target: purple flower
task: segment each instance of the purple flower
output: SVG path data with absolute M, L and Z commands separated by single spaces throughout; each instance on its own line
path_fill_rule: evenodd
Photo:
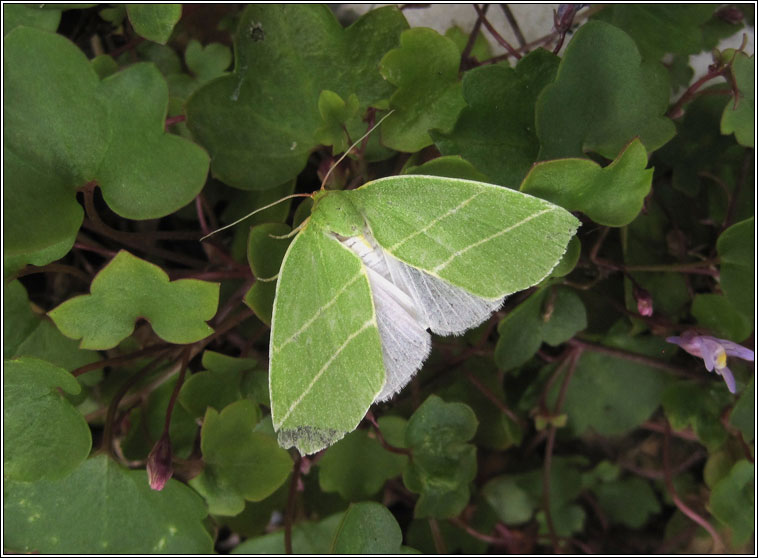
M 172 450 L 170 438 L 166 431 L 153 448 L 148 456 L 147 463 L 147 471 L 150 487 L 154 490 L 162 490 L 166 483 L 171 477 L 173 473 L 172 460 Z
M 736 384 L 732 373 L 727 366 L 727 356 L 737 357 L 749 361 L 754 361 L 754 352 L 740 345 L 727 340 L 705 335 L 699 335 L 692 330 L 683 332 L 681 337 L 667 337 L 666 341 L 678 345 L 692 355 L 702 358 L 708 371 L 714 370 L 723 377 L 731 394 L 736 392 Z

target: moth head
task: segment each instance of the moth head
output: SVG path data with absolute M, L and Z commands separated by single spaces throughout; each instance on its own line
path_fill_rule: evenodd
M 349 197 L 350 192 L 321 190 L 315 193 L 313 198 L 314 204 L 311 215 L 312 222 L 342 236 L 349 237 L 361 234 L 364 228 L 364 219 Z

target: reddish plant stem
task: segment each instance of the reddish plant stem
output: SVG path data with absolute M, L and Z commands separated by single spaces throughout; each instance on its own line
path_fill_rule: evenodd
M 549 428 L 545 452 L 545 456 L 543 474 L 543 505 L 550 538 L 553 549 L 555 553 L 561 553 L 561 549 L 558 543 L 558 538 L 552 518 L 550 502 L 550 490 L 552 454 L 554 447 L 557 428 L 553 423 Z M 576 368 L 576 364 L 582 352 L 582 348 L 576 348 L 567 355 L 567 363 L 568 368 L 564 376 L 557 400 L 552 412 L 553 417 L 558 415 L 565 400 L 568 385 L 573 375 Z
M 113 426 L 117 410 L 121 400 L 131 388 L 161 364 L 165 358 L 165 354 L 154 359 L 124 382 L 112 398 L 107 410 L 103 434 L 102 446 L 109 454 L 113 455 L 112 441 L 113 435 Z
M 144 357 L 150 355 L 167 351 L 173 347 L 167 344 L 155 345 L 121 356 L 94 362 L 75 369 L 72 373 L 73 376 L 77 377 L 87 372 L 111 366 L 115 366 L 129 363 Z
M 11 280 L 28 275 L 39 273 L 63 273 L 75 277 L 88 285 L 92 279 L 89 276 L 76 267 L 64 264 L 51 263 L 43 266 L 36 266 L 29 264 L 11 276 Z
M 386 441 L 372 412 L 368 411 L 365 418 L 370 422 L 377 439 L 386 450 L 396 454 L 405 455 L 412 459 L 412 452 L 408 449 L 395 446 Z
M 293 465 L 293 471 L 288 493 L 287 505 L 285 510 L 284 533 L 285 553 L 290 555 L 293 554 L 292 541 L 292 529 L 295 513 L 296 495 L 300 479 L 301 471 L 302 456 L 298 453 Z
M 167 130 L 170 126 L 186 121 L 186 116 L 182 114 L 171 117 L 166 118 L 165 123 L 165 127 Z
M 195 199 L 195 206 L 198 219 L 203 236 L 207 236 L 211 232 L 208 226 L 203 209 L 203 202 L 201 198 L 201 194 L 198 194 Z
M 506 542 L 502 538 L 489 535 L 479 531 L 469 525 L 460 518 L 452 518 L 448 520 L 450 523 L 463 530 L 471 536 L 477 539 L 494 546 L 508 546 Z
M 84 221 L 84 225 L 105 236 L 131 247 L 153 255 L 191 267 L 202 267 L 206 262 L 178 254 L 168 250 L 146 245 L 144 240 L 153 238 L 149 235 L 147 236 L 140 233 L 126 233 L 113 229 L 104 223 L 97 212 L 94 202 L 94 184 L 90 183 L 82 189 L 85 205 L 85 209 L 88 219 Z
M 701 376 L 692 374 L 688 369 L 678 367 L 656 359 L 635 353 L 591 342 L 573 338 L 567 342 L 573 346 L 580 347 L 586 350 L 610 355 L 615 357 L 620 358 L 670 372 L 679 376 L 690 378 L 701 378 Z
M 680 118 L 683 114 L 682 107 L 693 100 L 700 88 L 709 81 L 718 77 L 722 77 L 725 75 L 726 67 L 720 65 L 711 69 L 707 73 L 692 84 L 667 112 L 667 116 L 672 119 Z
M 436 552 L 441 555 L 445 555 L 448 554 L 444 539 L 440 530 L 437 520 L 434 518 L 429 518 L 428 522 L 434 543 Z
M 672 472 L 670 466 L 670 445 L 671 431 L 669 422 L 665 421 L 666 428 L 664 433 L 663 454 L 664 483 L 669 494 L 677 507 L 683 514 L 702 527 L 709 533 L 713 540 L 713 545 L 712 552 L 715 554 L 721 554 L 725 552 L 725 546 L 719 534 L 708 521 L 684 503 L 678 495 L 673 484 Z
M 521 59 L 521 54 L 506 40 L 501 36 L 488 20 L 482 8 L 477 4 L 473 4 L 474 9 L 476 10 L 480 20 L 497 42 L 502 46 L 513 56 L 517 59 Z
M 174 388 L 167 407 L 164 424 L 164 433 L 168 435 L 173 411 L 180 390 L 184 382 L 190 358 L 190 347 L 186 347 L 182 350 L 181 359 L 181 366 L 178 379 Z
M 477 9 L 477 18 L 469 35 L 468 40 L 461 54 L 461 61 L 459 71 L 468 70 L 470 55 L 481 28 L 483 18 L 489 8 L 489 4 L 485 4 L 484 8 L 481 10 L 481 14 Z
M 644 429 L 660 433 L 665 433 L 670 427 L 667 422 L 665 426 L 651 421 L 646 421 L 640 426 Z M 689 441 L 699 441 L 699 439 L 695 433 L 688 429 L 687 430 L 677 431 L 671 431 L 671 434 L 682 439 Z
M 499 409 L 512 421 L 522 427 L 526 426 L 525 421 L 509 408 L 501 401 L 485 386 L 469 371 L 467 371 L 466 376 L 469 382 Z
M 112 250 L 108 250 L 104 248 L 96 246 L 92 246 L 83 242 L 77 241 L 74 245 L 75 249 L 96 253 L 107 258 L 112 258 L 116 256 L 118 252 Z
M 510 26 L 513 31 L 516 38 L 519 43 L 520 51 L 522 51 L 526 46 L 526 41 L 524 36 L 508 4 L 499 4 Z

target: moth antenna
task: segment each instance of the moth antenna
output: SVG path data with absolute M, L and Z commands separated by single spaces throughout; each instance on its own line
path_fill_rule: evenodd
M 310 218 L 310 216 L 294 229 L 288 233 L 284 235 L 275 235 L 269 234 L 268 237 L 275 239 L 285 239 L 290 238 L 294 236 L 306 225 Z
M 200 241 L 201 242 L 215 234 L 236 225 L 255 214 L 272 207 L 283 201 L 297 197 L 311 197 L 311 194 L 302 194 L 299 193 L 286 196 L 263 207 L 257 209 L 237 220 L 232 223 L 215 230 L 201 238 Z
M 330 168 L 322 181 L 321 188 L 323 191 L 328 178 L 336 166 L 338 166 L 349 153 L 384 121 L 388 117 L 394 112 L 394 108 L 386 114 L 376 123 L 362 136 L 352 144 Z

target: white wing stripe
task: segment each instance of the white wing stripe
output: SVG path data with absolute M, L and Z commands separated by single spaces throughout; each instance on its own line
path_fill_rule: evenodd
M 467 205 L 485 191 L 481 190 L 462 202 L 442 215 L 436 218 L 424 227 L 413 233 L 407 237 L 399 241 L 392 246 L 386 249 L 386 251 L 393 252 L 404 243 L 426 232 L 438 223 L 448 217 L 454 214 Z
M 292 404 L 287 411 L 284 416 L 274 428 L 278 430 L 294 410 L 309 393 L 320 378 L 348 345 L 349 343 L 364 331 L 376 323 L 373 318 L 366 321 L 360 328 L 348 336 L 342 344 L 320 369 L 303 392 Z
M 433 273 L 437 273 L 446 267 L 455 259 L 470 250 L 493 239 L 503 235 L 528 222 L 546 213 L 553 211 L 553 208 L 548 208 L 531 215 L 509 227 L 508 227 L 474 243 L 454 253 L 448 259 L 437 266 L 433 269 Z
M 335 304 L 339 297 L 359 279 L 364 275 L 361 271 L 358 274 L 340 288 L 331 300 L 323 306 L 293 334 L 278 346 L 271 346 L 271 352 L 279 352 L 286 346 L 300 335 L 311 326 L 316 319 Z

